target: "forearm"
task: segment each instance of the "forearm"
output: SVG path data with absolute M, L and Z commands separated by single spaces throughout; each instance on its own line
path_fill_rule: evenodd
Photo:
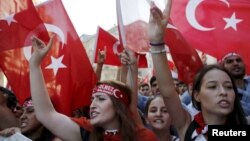
M 130 65 L 128 70 L 127 79 L 127 85 L 131 88 L 132 92 L 131 105 L 131 106 L 136 107 L 137 107 L 137 101 L 138 97 L 137 93 L 138 87 L 137 88 L 138 84 L 137 85 L 138 77 L 138 69 L 137 65 Z
M 30 65 L 30 82 L 31 94 L 35 109 L 35 113 L 38 119 L 42 122 L 46 122 L 47 116 L 48 114 L 49 116 L 51 112 L 55 112 L 55 110 L 52 104 L 46 87 L 41 68 L 38 66 Z
M 127 81 L 128 69 L 128 67 L 124 65 L 123 65 L 122 65 L 120 69 L 120 81 L 124 83 L 128 82 Z
M 103 64 L 102 63 L 98 63 L 96 69 L 97 82 L 98 81 L 102 80 L 101 79 L 101 72 L 102 74 Z
M 160 92 L 163 97 L 165 105 L 166 105 L 170 114 L 173 119 L 173 124 L 176 126 L 177 130 L 181 130 L 188 122 L 186 121 L 190 120 L 187 113 L 183 108 L 180 100 L 174 85 L 172 77 L 171 72 L 167 63 L 168 59 L 167 58 L 166 53 L 151 53 L 156 76 Z M 152 51 L 161 50 L 165 47 L 163 46 L 161 47 L 156 47 L 152 48 Z
M 167 63 L 168 61 L 166 54 L 166 52 L 158 53 L 152 53 L 154 52 L 160 51 L 164 50 L 165 46 L 164 45 L 162 46 L 152 47 L 151 50 L 153 52 L 151 53 L 153 64 L 154 69 L 158 84 L 159 88 L 162 93 L 162 96 L 167 98 L 173 96 L 177 96 L 175 88 L 172 77 L 171 72 Z
M 137 106 L 138 98 L 138 83 L 137 85 L 138 79 L 138 67 L 135 63 L 134 65 L 130 65 L 128 70 L 127 81 L 127 85 L 131 88 L 132 92 L 130 108 L 130 110 L 133 114 L 133 118 L 135 122 L 137 125 L 138 127 L 143 126 L 143 123 L 139 114 Z

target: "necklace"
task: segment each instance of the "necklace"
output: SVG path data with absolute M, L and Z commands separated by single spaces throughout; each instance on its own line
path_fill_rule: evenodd
M 118 129 L 113 129 L 111 130 L 105 130 L 104 134 L 107 135 L 116 135 L 118 133 Z

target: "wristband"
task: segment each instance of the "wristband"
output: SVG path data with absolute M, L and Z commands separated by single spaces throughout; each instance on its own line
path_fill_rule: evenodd
M 162 46 L 166 44 L 164 42 L 158 43 L 154 43 L 150 42 L 149 44 L 152 46 Z
M 161 50 L 157 50 L 153 51 L 151 47 L 149 50 L 149 51 L 151 54 L 155 54 L 166 53 L 167 52 L 166 48 L 165 48 Z

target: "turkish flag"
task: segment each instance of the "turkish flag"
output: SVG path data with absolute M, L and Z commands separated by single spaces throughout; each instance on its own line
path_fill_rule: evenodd
M 58 112 L 71 116 L 73 110 L 90 104 L 92 89 L 96 81 L 96 77 L 86 53 L 80 40 L 60 0 L 53 0 L 45 3 L 37 8 L 37 10 L 47 30 L 51 34 L 55 34 L 56 36 L 52 49 L 44 59 L 41 65 L 47 88 L 53 103 Z M 0 52 L 1 67 L 8 79 L 10 86 L 17 96 L 19 101 L 22 103 L 25 99 L 30 96 L 29 71 L 28 62 L 32 52 L 31 46 L 21 48 L 17 48 L 10 50 Z M 30 23 L 34 19 L 30 16 L 28 21 L 26 17 L 26 22 Z M 21 39 L 25 39 L 24 37 L 20 37 Z M 25 40 L 31 40 L 29 38 Z
M 26 98 L 30 96 L 30 91 L 28 63 L 28 59 L 31 55 L 26 53 L 23 47 L 31 45 L 30 37 L 33 35 L 37 36 L 43 40 L 48 41 L 49 37 L 45 27 L 36 10 L 31 0 L 12 0 L 14 1 L 6 0 L 0 0 L 0 66 L 8 80 L 8 84 L 14 92 L 16 96 L 21 104 Z
M 246 64 L 247 69 L 247 73 L 250 74 L 250 58 L 249 54 L 250 50 L 250 38 L 249 34 L 250 30 L 250 0 L 226 0 L 222 1 L 214 0 L 205 0 L 201 1 L 191 0 L 174 0 L 172 4 L 171 18 L 174 24 L 179 30 L 189 44 L 193 47 L 205 53 L 220 59 L 229 52 L 235 52 L 241 55 L 243 59 Z
M 122 52 L 124 49 L 121 45 L 118 39 L 117 39 L 112 35 L 111 34 L 100 27 L 98 27 L 97 34 L 96 42 L 95 59 L 95 63 L 97 62 L 98 50 L 104 50 L 105 45 L 106 47 L 106 59 L 104 63 L 104 64 L 116 66 L 120 66 L 121 64 L 118 54 Z M 146 54 L 140 54 L 136 53 L 137 57 L 139 57 L 138 67 L 141 68 L 147 68 L 148 65 L 147 64 Z
M 104 63 L 108 65 L 120 66 L 121 64 L 118 54 L 122 52 L 123 51 L 123 47 L 121 46 L 119 41 L 112 35 L 108 32 L 103 29 L 104 28 L 98 27 L 97 33 L 96 44 L 95 57 L 95 61 L 93 62 L 97 63 L 98 50 L 104 50 L 105 45 L 106 47 L 106 59 Z
M 37 13 L 35 8 L 31 0 L 16 0 L 14 1 L 0 0 L 0 51 L 2 51 L 16 48 L 20 48 L 22 47 L 30 44 L 30 35 L 35 35 L 42 39 L 46 41 L 48 41 L 48 37 L 46 33 L 42 36 L 40 31 L 46 31 L 42 21 Z
M 58 35 L 53 45 L 52 49 L 44 60 L 41 66 L 42 67 L 45 80 L 48 90 L 55 107 L 58 111 L 67 115 L 71 115 L 73 110 L 83 106 L 87 106 L 91 103 L 91 98 L 92 90 L 96 82 L 96 77 L 82 43 L 75 30 L 66 12 L 61 0 L 51 0 L 36 8 L 45 25 L 48 31 L 49 32 Z

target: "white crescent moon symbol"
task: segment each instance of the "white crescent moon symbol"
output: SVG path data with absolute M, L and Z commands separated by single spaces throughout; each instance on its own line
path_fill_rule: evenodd
M 117 91 L 118 92 L 120 91 L 117 89 L 115 89 L 113 93 L 114 97 L 118 98 L 122 98 L 122 95 L 117 95 Z
M 47 31 L 56 33 L 60 38 L 62 43 L 65 44 L 66 43 L 65 40 L 66 42 L 65 37 L 63 31 L 58 27 L 52 24 L 45 24 L 47 23 L 44 24 L 47 30 Z
M 205 0 L 190 0 L 187 5 L 186 10 L 186 17 L 191 26 L 199 30 L 204 31 L 210 31 L 215 29 L 215 27 L 211 28 L 208 28 L 203 26 L 199 24 L 195 16 L 196 10 L 196 9 L 200 3 L 201 3 Z
M 215 27 L 210 28 L 206 27 L 203 26 L 199 24 L 195 16 L 196 10 L 199 4 L 203 2 L 205 0 L 190 0 L 187 5 L 186 10 L 186 17 L 191 26 L 199 30 L 204 31 L 210 31 L 215 29 Z M 228 1 L 226 0 L 218 0 L 224 3 L 229 7 L 230 7 L 230 5 Z
M 121 44 L 119 43 L 121 42 L 117 41 L 113 44 L 113 53 L 117 55 L 119 55 L 118 49 L 117 48 L 119 47 L 117 46 Z
M 62 46 L 63 49 L 63 45 L 66 43 L 65 40 L 66 42 L 65 37 L 63 31 L 58 27 L 54 25 L 50 24 L 46 24 L 46 23 L 44 24 L 48 32 L 53 32 L 57 34 L 60 38 L 62 43 L 63 43 Z M 25 57 L 29 62 L 29 60 L 31 56 L 31 52 L 32 46 L 25 46 L 24 48 L 23 46 L 23 52 Z M 27 35 L 26 40 L 30 40 L 30 38 L 32 34 L 32 32 L 30 32 L 28 36 Z
M 224 3 L 229 7 L 230 7 L 230 3 L 226 0 L 219 0 Z
M 28 62 L 31 57 L 31 52 L 32 46 L 26 46 L 22 48 L 24 49 L 23 50 L 24 56 L 26 59 L 27 61 L 28 59 Z

